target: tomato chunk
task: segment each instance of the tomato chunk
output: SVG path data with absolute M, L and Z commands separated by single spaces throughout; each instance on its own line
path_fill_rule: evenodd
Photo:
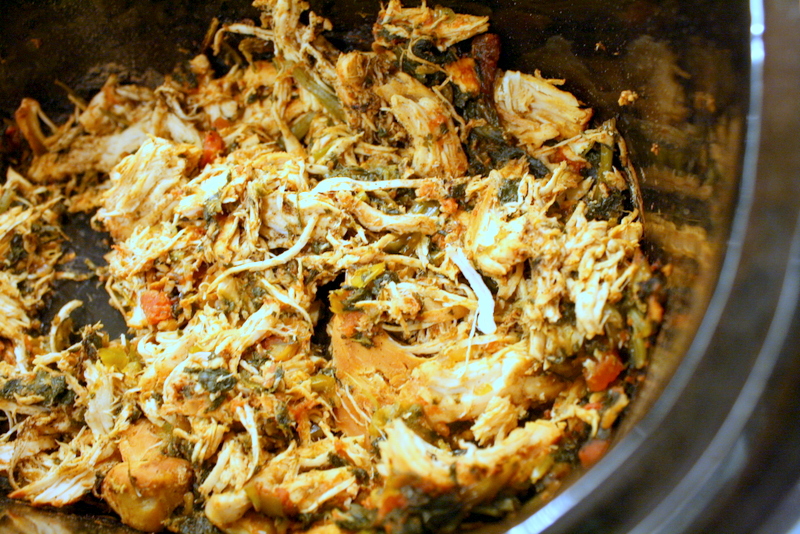
M 579 460 L 584 468 L 587 468 L 593 465 L 602 458 L 602 457 L 607 451 L 610 444 L 608 440 L 594 439 L 582 446 L 578 453 Z
M 224 141 L 217 131 L 211 130 L 206 132 L 203 143 L 203 154 L 200 163 L 200 168 L 204 167 L 215 160 L 218 155 L 224 150 L 225 146 Z
M 213 122 L 213 126 L 218 130 L 230 127 L 231 125 L 230 121 L 223 117 L 217 117 Z
M 594 366 L 585 367 L 584 371 L 587 385 L 590 390 L 595 392 L 605 390 L 611 382 L 617 378 L 624 368 L 624 366 L 616 354 L 609 352 L 599 356 Z
M 148 321 L 151 325 L 155 325 L 161 322 L 172 318 L 172 304 L 169 298 L 164 292 L 155 290 L 147 290 L 142 293 L 140 300 L 142 308 Z

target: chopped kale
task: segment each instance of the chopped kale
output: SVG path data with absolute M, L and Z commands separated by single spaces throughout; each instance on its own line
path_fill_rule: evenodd
M 355 180 L 366 181 L 379 181 L 396 179 L 401 177 L 399 168 L 395 165 L 387 165 L 370 169 L 354 166 L 340 166 L 334 169 L 331 175 L 340 176 L 346 176 Z
M 453 198 L 460 202 L 466 198 L 466 183 L 461 183 L 453 186 L 451 192 L 451 198 Z
M 280 386 L 282 382 L 284 375 L 284 370 L 282 366 L 278 366 L 275 371 L 273 378 L 273 382 L 271 386 L 267 388 L 266 392 L 271 394 L 275 392 Z
M 333 452 L 329 452 L 328 456 L 328 460 L 331 466 L 335 468 L 342 467 L 349 465 L 349 463 L 346 459 L 339 455 Z
M 24 246 L 24 240 L 22 235 L 18 233 L 14 233 L 10 243 L 10 247 L 5 259 L 6 266 L 12 266 L 21 260 L 27 257 L 27 252 Z
M 198 87 L 198 80 L 188 61 L 183 61 L 173 70 L 172 77 L 177 83 L 193 89 Z
M 470 131 L 465 147 L 470 167 L 470 172 L 481 174 L 486 174 L 491 170 L 501 168 L 509 161 L 526 157 L 526 153 L 521 148 L 512 146 L 504 139 L 502 133 L 499 129 L 489 126 L 477 126 Z
M 13 399 L 15 394 L 24 394 L 25 382 L 22 378 L 13 378 L 6 381 L 3 386 L 0 390 L 0 397 L 11 400 Z
M 586 217 L 590 220 L 617 220 L 625 213 L 625 196 L 623 192 L 618 190 L 614 190 L 608 195 L 603 197 L 597 201 L 591 201 L 587 203 L 586 210 Z
M 102 335 L 93 328 L 88 327 L 82 332 L 83 336 L 81 341 L 81 345 L 86 356 L 90 359 L 96 359 L 98 351 L 104 344 L 104 339 Z
M 359 484 L 366 484 L 370 479 L 369 473 L 364 469 L 356 467 L 351 467 L 350 470 L 356 479 Z
M 517 201 L 520 182 L 520 179 L 507 179 L 503 181 L 498 189 L 498 199 L 503 203 Z
M 293 421 L 289 413 L 288 408 L 285 403 L 280 403 L 277 407 L 275 416 L 279 427 L 282 431 L 287 431 L 291 430 L 292 425 Z
M 489 503 L 478 505 L 470 512 L 474 515 L 485 516 L 494 519 L 498 519 L 503 517 L 518 510 L 521 504 L 518 498 L 514 496 L 502 496 Z
M 223 393 L 232 389 L 236 385 L 237 379 L 227 369 L 221 368 L 206 369 L 198 368 L 188 368 L 185 372 L 197 375 L 197 379 L 201 386 L 207 391 L 211 393 Z
M 424 38 L 417 39 L 412 46 L 412 52 L 418 57 L 426 61 L 436 64 L 446 64 L 456 59 L 456 54 L 454 48 L 448 48 L 448 50 L 444 52 L 440 52 L 437 48 L 433 40 L 423 37 Z
M 529 168 L 529 172 L 537 178 L 543 178 L 547 176 L 550 172 L 546 165 L 538 159 L 528 155 L 527 159 Z
M 34 395 L 42 397 L 41 403 L 47 406 L 64 405 L 71 404 L 75 398 L 75 394 L 68 386 L 64 375 L 52 374 L 40 368 L 35 375 L 10 379 L 0 389 L 0 397 L 11 400 L 16 396 L 25 396 Z
M 453 532 L 468 512 L 464 503 L 457 492 L 453 492 L 432 496 L 427 494 L 421 489 L 412 485 L 408 485 L 399 489 L 408 506 L 404 508 L 397 508 L 388 513 L 383 523 L 393 532 L 400 532 L 404 534 L 423 534 L 435 532 Z

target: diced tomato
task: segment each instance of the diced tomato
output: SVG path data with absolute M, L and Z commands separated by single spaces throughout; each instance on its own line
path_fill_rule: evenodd
M 584 371 L 587 385 L 590 390 L 595 392 L 605 390 L 611 382 L 617 378 L 624 368 L 624 366 L 617 355 L 611 352 L 601 354 L 594 366 L 585 367 Z
M 364 315 L 363 312 L 357 311 L 345 312 L 342 315 L 342 322 L 341 333 L 342 337 L 349 338 L 353 337 L 356 333 L 359 324 L 361 319 Z
M 105 101 L 108 106 L 112 106 L 121 102 L 117 96 L 115 84 L 106 84 L 101 90 L 105 99 Z
M 164 292 L 155 290 L 147 290 L 142 293 L 140 300 L 142 308 L 148 321 L 151 325 L 155 325 L 161 322 L 172 318 L 172 304 L 169 298 Z
M 458 203 L 454 198 L 448 198 L 441 201 L 441 208 L 442 212 L 448 215 L 456 214 L 459 208 Z
M 202 169 L 208 164 L 214 161 L 219 154 L 224 150 L 225 146 L 224 141 L 217 131 L 211 130 L 206 132 L 203 143 L 203 154 L 200 163 L 200 168 Z
M 20 149 L 22 142 L 22 135 L 19 129 L 14 125 L 12 124 L 7 126 L 0 140 L 0 151 L 5 152 L 15 152 Z
M 384 517 L 393 510 L 397 509 L 401 509 L 409 505 L 407 500 L 398 490 L 386 492 L 386 493 L 381 500 L 379 511 L 379 516 Z
M 589 166 L 589 164 L 581 160 L 571 159 L 563 147 L 558 147 L 555 151 L 549 154 L 549 158 L 552 163 L 559 163 L 566 162 L 566 164 L 570 170 L 576 173 L 580 173 L 585 168 Z
M 593 465 L 602 458 L 602 457 L 607 451 L 610 444 L 608 440 L 594 439 L 582 446 L 578 453 L 579 459 L 583 467 L 587 468 Z
M 297 507 L 293 500 L 292 500 L 290 492 L 286 489 L 282 487 L 276 487 L 274 490 L 275 496 L 279 499 L 282 506 L 283 513 L 286 515 L 297 515 Z
M 213 125 L 217 130 L 228 128 L 231 124 L 226 118 L 222 117 L 219 117 L 214 120 Z

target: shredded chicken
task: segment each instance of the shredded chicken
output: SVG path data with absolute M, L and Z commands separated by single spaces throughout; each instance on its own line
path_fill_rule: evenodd
M 452 119 L 446 106 L 433 91 L 406 73 L 400 71 L 396 76 L 376 89 L 376 93 L 388 103 L 393 114 L 412 138 L 411 150 L 412 168 L 421 176 L 438 176 L 442 174 L 453 177 L 463 175 L 467 169 L 468 164 Z
M 122 83 L 114 77 L 62 125 L 53 124 L 35 100 L 24 99 L 14 119 L 28 146 L 28 159 L 0 185 L 0 404 L 6 423 L 0 435 L 0 469 L 13 489 L 9 496 L 39 505 L 63 506 L 94 493 L 134 529 L 187 532 L 196 525 L 225 532 L 307 532 L 321 534 L 457 530 L 460 522 L 509 512 L 509 496 L 556 486 L 585 442 L 604 438 L 623 412 L 663 316 L 661 276 L 641 252 L 642 224 L 632 171 L 613 121 L 591 125 L 592 110 L 542 75 L 497 71 L 499 37 L 488 34 L 488 19 L 423 4 L 412 9 L 390 0 L 373 26 L 373 51 L 340 53 L 324 37 L 332 24 L 293 0 L 256 0 L 262 23 L 215 24 L 208 36 L 217 52 L 237 46 L 242 61 L 220 76 L 202 54 L 154 90 Z M 63 279 L 76 279 L 60 225 L 63 212 L 91 212 L 93 227 L 111 235 L 106 266 L 96 271 L 129 331 L 112 340 L 99 324 L 77 327 L 72 319 L 91 302 L 70 301 L 42 325 L 44 303 Z
M 534 75 L 508 71 L 498 81 L 495 88 L 495 101 L 506 130 L 524 145 L 533 151 L 541 147 L 544 142 L 554 139 L 570 138 L 579 134 L 585 129 L 592 114 L 591 110 L 581 108 L 579 102 L 573 95 L 558 88 L 559 81 L 543 79 L 538 73 Z

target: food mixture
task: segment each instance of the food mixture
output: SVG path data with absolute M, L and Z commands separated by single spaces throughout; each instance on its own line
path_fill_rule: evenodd
M 262 21 L 211 26 L 206 49 L 154 90 L 110 79 L 88 103 L 70 92 L 76 111 L 64 125 L 52 124 L 35 100 L 24 99 L 6 136 L 27 144 L 32 157 L 10 170 L 0 190 L 0 408 L 4 418 L 0 463 L 13 499 L 59 507 L 87 499 L 139 530 L 191 533 L 384 532 L 410 534 L 447 531 L 505 517 L 533 496 L 546 500 L 573 466 L 593 464 L 608 449 L 610 434 L 643 373 L 662 314 L 663 276 L 641 252 L 642 225 L 636 182 L 614 122 L 592 123 L 592 110 L 542 74 L 498 70 L 500 43 L 487 18 L 390 0 L 374 25 L 372 51 L 339 52 L 324 37 L 331 23 L 292 0 L 255 0 Z M 112 246 L 97 274 L 130 331 L 111 339 L 100 324 L 76 328 L 69 317 L 84 302 L 70 301 L 49 325 L 39 319 L 55 281 L 79 277 L 68 268 L 60 222 L 74 212 L 91 212 L 94 229 L 109 233 Z

